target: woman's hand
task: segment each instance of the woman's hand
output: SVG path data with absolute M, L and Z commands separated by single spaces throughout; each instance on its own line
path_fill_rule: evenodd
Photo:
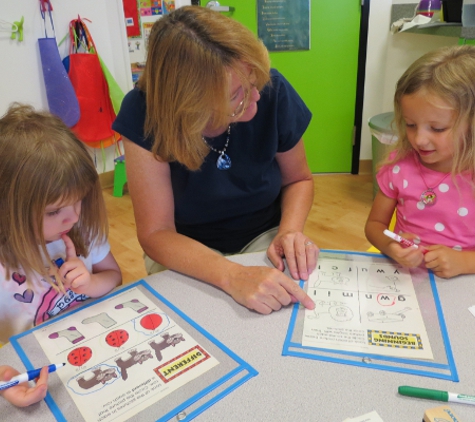
M 228 282 L 222 287 L 226 292 L 232 296 L 235 301 L 248 308 L 256 311 L 262 314 L 268 314 L 292 303 L 299 302 L 308 309 L 313 309 L 315 305 L 311 298 L 293 281 L 277 269 L 261 266 L 251 266 L 249 267 L 235 264 L 233 271 L 229 272 Z
M 25 407 L 40 401 L 44 399 L 47 392 L 48 368 L 44 367 L 41 371 L 38 379 L 36 382 L 36 386 L 32 387 L 26 382 L 17 385 L 4 390 L 0 393 L 5 399 L 14 405 L 20 407 Z M 9 381 L 13 377 L 20 374 L 18 371 L 11 367 L 6 365 L 4 366 L 0 366 L 0 381 Z
M 290 274 L 296 280 L 308 280 L 308 276 L 313 272 L 316 266 L 319 249 L 307 236 L 300 232 L 291 232 L 281 233 L 279 232 L 270 245 L 267 251 L 268 258 L 279 271 L 284 271 L 285 267 L 283 259 L 285 257 Z

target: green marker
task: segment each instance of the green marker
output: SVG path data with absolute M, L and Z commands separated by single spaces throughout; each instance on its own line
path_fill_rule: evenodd
M 453 393 L 445 391 L 421 388 L 406 386 L 400 386 L 398 389 L 399 394 L 412 397 L 421 398 L 440 401 L 447 402 L 454 402 L 475 405 L 475 396 L 471 396 L 462 394 Z

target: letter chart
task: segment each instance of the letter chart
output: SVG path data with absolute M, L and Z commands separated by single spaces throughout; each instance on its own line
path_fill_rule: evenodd
M 319 258 L 318 266 L 308 280 L 308 293 L 315 303 L 315 309 L 305 311 L 302 345 L 319 348 L 369 353 L 380 355 L 410 358 L 434 359 L 419 306 L 410 272 L 397 264 L 373 263 L 344 260 Z

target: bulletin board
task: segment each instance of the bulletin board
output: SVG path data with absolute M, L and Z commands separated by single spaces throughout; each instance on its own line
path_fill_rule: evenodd
M 421 268 L 411 269 L 404 268 L 391 259 L 380 254 L 361 253 L 345 251 L 320 251 L 317 267 L 308 280 L 307 293 L 314 300 L 315 310 L 307 310 L 298 304 L 294 305 L 282 354 L 286 356 L 293 356 L 377 369 L 457 381 L 458 376 L 434 276 L 431 272 Z
M 128 49 L 132 73 L 132 82 L 136 83 L 142 74 L 146 59 L 148 39 L 153 24 L 164 15 L 175 9 L 175 3 L 171 0 L 123 0 L 124 12 L 126 23 Z
M 310 0 L 283 0 L 276 2 L 272 2 L 265 0 L 257 0 L 258 35 L 265 45 L 269 52 L 282 51 L 287 51 L 310 50 Z
M 57 421 L 96 421 L 155 420 L 162 421 L 175 420 L 186 421 L 191 420 L 251 378 L 258 372 L 168 301 L 145 282 L 141 280 L 76 310 L 67 313 L 11 339 L 12 344 L 28 370 L 55 363 L 65 362 L 66 366 L 50 374 L 49 390 L 45 400 Z

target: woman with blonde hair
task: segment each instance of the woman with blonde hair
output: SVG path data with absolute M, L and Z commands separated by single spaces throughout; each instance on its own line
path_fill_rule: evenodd
M 313 181 L 306 160 L 302 137 L 311 119 L 311 113 L 293 88 L 278 71 L 271 69 L 267 49 L 250 31 L 238 22 L 206 8 L 190 6 L 178 9 L 155 23 L 150 34 L 146 66 L 137 87 L 127 94 L 113 127 L 124 139 L 129 190 L 133 202 L 139 240 L 146 254 L 146 265 L 149 273 L 170 268 L 221 288 L 241 304 L 260 313 L 267 314 L 297 300 L 312 308 L 314 303 L 283 271 L 285 258 L 292 278 L 306 280 L 316 265 L 318 247 L 301 232 L 313 200 Z M 245 267 L 227 260 L 223 255 L 250 252 L 264 250 L 275 267 Z

